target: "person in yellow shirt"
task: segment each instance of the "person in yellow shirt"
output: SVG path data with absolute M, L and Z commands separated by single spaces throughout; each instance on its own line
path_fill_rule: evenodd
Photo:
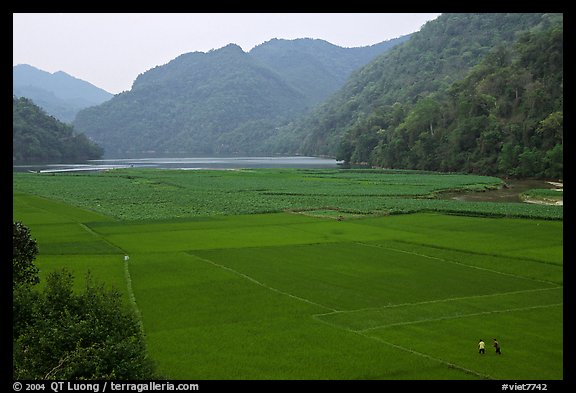
M 478 345 L 479 351 L 480 354 L 485 354 L 485 343 L 481 338 Z

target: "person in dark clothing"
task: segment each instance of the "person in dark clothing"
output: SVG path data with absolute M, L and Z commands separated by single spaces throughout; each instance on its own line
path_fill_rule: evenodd
M 496 338 L 494 338 L 493 341 L 493 346 L 495 349 L 496 354 L 502 355 L 501 354 L 501 350 L 500 345 Z

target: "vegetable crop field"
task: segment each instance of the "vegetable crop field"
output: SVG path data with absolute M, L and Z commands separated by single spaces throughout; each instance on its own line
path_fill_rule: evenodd
M 563 207 L 516 203 L 469 202 L 435 199 L 437 193 L 449 190 L 484 190 L 500 186 L 501 180 L 492 177 L 408 172 L 313 170 L 175 171 L 125 169 L 96 174 L 49 174 L 13 173 L 13 217 L 29 227 L 41 250 L 36 261 L 43 278 L 49 271 L 66 266 L 74 272 L 79 287 L 86 272 L 121 291 L 140 315 L 150 356 L 157 364 L 159 373 L 170 379 L 207 380 L 347 380 L 366 379 L 389 380 L 563 380 Z M 490 344 L 497 337 L 502 347 L 502 355 L 496 355 Z M 486 355 L 477 353 L 480 337 L 487 343 Z

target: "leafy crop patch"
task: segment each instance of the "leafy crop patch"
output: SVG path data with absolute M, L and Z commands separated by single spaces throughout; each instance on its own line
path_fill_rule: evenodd
M 442 187 L 470 184 L 471 177 L 410 173 L 280 170 L 189 172 L 145 170 L 86 176 L 39 176 L 31 174 L 14 175 L 13 218 L 28 224 L 40 247 L 38 262 L 42 277 L 55 268 L 69 266 L 79 279 L 88 271 L 134 299 L 142 319 L 150 357 L 156 361 L 162 374 L 171 379 L 563 379 L 563 232 L 562 207 L 515 204 L 472 203 L 414 198 L 413 189 L 420 189 L 422 196 Z M 477 357 L 477 339 L 499 337 L 505 356 Z M 263 195 L 261 189 L 291 193 L 301 189 L 304 180 L 324 195 Z M 390 186 L 399 197 L 380 196 L 377 191 Z M 156 184 L 174 184 L 179 190 L 159 189 Z M 346 193 L 346 187 L 365 187 Z M 494 180 L 478 177 L 473 182 Z M 97 199 L 100 206 L 90 204 Z

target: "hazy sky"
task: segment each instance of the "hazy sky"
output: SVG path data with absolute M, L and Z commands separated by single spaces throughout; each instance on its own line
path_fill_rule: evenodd
M 255 46 L 274 38 L 285 39 L 308 38 L 322 39 L 342 47 L 354 47 L 371 45 L 417 31 L 428 21 L 439 17 L 439 13 L 103 13 L 15 13 L 13 17 L 13 65 L 28 64 L 48 72 L 64 71 L 73 76 L 87 81 L 114 94 L 130 89 L 135 78 L 140 74 L 158 65 L 164 64 L 184 53 L 199 51 L 204 52 L 222 47 L 230 43 L 238 44 L 246 53 Z

